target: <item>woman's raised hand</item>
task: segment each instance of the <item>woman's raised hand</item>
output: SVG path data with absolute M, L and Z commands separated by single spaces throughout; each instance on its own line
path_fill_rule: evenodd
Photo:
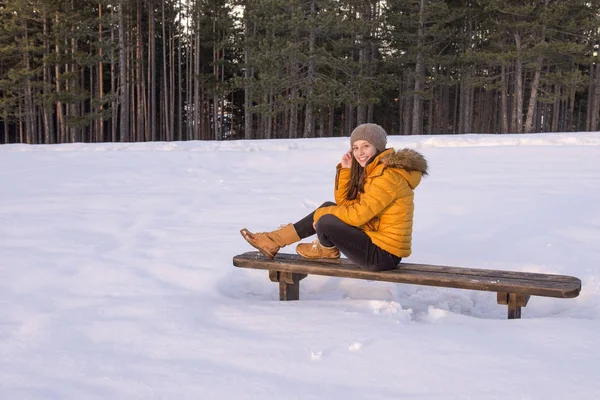
M 350 168 L 352 164 L 352 153 L 353 152 L 349 151 L 343 155 L 341 161 L 341 167 L 344 168 Z

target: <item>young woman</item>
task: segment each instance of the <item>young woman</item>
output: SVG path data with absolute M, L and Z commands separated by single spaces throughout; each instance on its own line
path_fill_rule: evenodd
M 410 149 L 396 151 L 392 148 L 386 149 L 387 137 L 385 130 L 377 124 L 362 124 L 355 128 L 350 137 L 351 150 L 343 155 L 337 167 L 334 192 L 335 202 L 326 202 L 313 212 L 297 222 L 270 232 L 253 233 L 243 228 L 241 233 L 245 240 L 267 257 L 273 258 L 281 247 L 297 242 L 316 233 L 318 239 L 311 243 L 300 243 L 295 251 L 305 258 L 339 258 L 341 252 L 354 263 L 368 270 L 381 271 L 395 268 L 403 257 L 411 255 L 411 246 L 414 204 L 414 190 L 427 173 L 427 162 L 421 154 Z

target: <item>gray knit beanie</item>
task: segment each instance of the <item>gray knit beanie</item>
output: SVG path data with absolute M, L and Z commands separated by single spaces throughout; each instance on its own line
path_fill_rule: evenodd
M 354 129 L 351 135 L 350 141 L 352 146 L 356 140 L 365 140 L 372 144 L 379 152 L 385 150 L 387 142 L 387 136 L 385 130 L 379 125 L 371 123 L 366 123 L 358 126 Z

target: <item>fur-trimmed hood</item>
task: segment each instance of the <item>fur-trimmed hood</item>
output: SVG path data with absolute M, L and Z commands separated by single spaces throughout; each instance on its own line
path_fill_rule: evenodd
M 407 148 L 396 151 L 393 151 L 388 154 L 383 155 L 380 161 L 390 167 L 403 169 L 409 172 L 416 171 L 420 172 L 425 177 L 428 173 L 428 165 L 426 160 L 422 154 L 414 150 Z
M 391 168 L 397 169 L 400 173 L 408 182 L 411 188 L 414 189 L 419 185 L 422 177 L 428 175 L 428 163 L 422 154 L 412 149 L 406 148 L 396 151 L 392 148 L 390 148 L 381 153 L 379 160 L 381 163 Z

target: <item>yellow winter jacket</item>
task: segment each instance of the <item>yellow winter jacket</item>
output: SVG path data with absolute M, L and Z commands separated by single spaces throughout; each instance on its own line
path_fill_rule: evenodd
M 345 199 L 351 176 L 350 168 L 342 168 L 338 163 L 334 193 L 336 205 L 317 209 L 314 216 L 315 223 L 322 216 L 326 214 L 334 215 L 344 222 L 360 229 L 367 233 L 375 245 L 388 252 L 402 258 L 408 257 L 411 253 L 411 246 L 414 205 L 414 190 L 421 181 L 422 176 L 427 175 L 427 162 L 421 154 L 411 149 L 403 149 L 396 152 L 392 147 L 381 153 L 370 163 L 366 166 L 364 190 L 354 201 Z

